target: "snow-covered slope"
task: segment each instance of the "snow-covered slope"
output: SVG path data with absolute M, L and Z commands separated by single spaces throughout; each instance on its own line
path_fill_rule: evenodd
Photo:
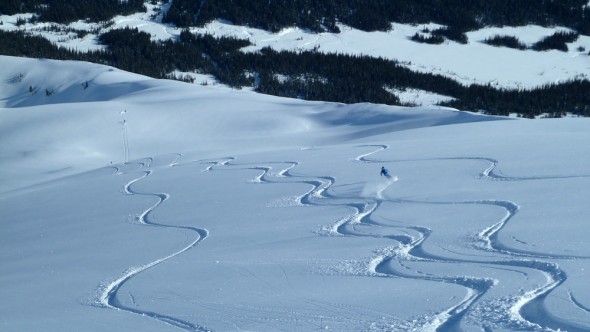
M 348 137 L 369 136 L 387 131 L 417 127 L 450 121 L 483 121 L 491 118 L 452 111 L 438 112 L 439 108 L 426 109 L 418 114 L 415 110 L 383 106 L 329 104 L 320 102 L 306 102 L 262 95 L 247 91 L 237 91 L 219 86 L 205 87 L 173 81 L 160 81 L 103 66 L 78 62 L 66 62 L 8 57 L 0 57 L 3 87 L 0 91 L 0 99 L 4 107 L 0 129 L 4 148 L 10 155 L 6 163 L 20 163 L 21 158 L 28 161 L 28 168 L 39 168 L 38 173 L 15 176 L 22 168 L 9 166 L 1 176 L 5 188 L 42 177 L 52 177 L 118 162 L 125 161 L 126 144 L 133 158 L 169 153 L 170 144 L 180 151 L 199 151 L 207 154 L 229 148 L 236 154 L 243 146 L 259 149 L 273 149 L 275 142 L 281 147 L 290 146 L 298 147 L 316 144 L 317 137 L 325 137 L 321 143 L 338 142 Z M 342 125 L 352 126 L 353 130 L 341 130 Z M 270 135 L 274 141 L 267 141 Z M 48 96 L 46 90 L 53 92 Z
M 476 115 L 438 108 L 402 108 L 367 104 L 347 105 L 284 99 L 224 88 L 155 80 L 91 64 L 0 57 L 0 170 L 0 331 L 75 331 L 330 330 L 346 331 L 523 330 L 588 331 L 590 324 L 588 196 L 590 123 L 588 119 L 517 120 Z M 399 179 L 395 182 L 378 175 L 382 165 Z M 27 91 L 31 85 L 39 90 L 35 95 Z M 51 87 L 53 95 L 41 93 Z

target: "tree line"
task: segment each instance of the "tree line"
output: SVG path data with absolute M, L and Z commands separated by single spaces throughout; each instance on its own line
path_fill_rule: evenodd
M 280 52 L 267 48 L 255 53 L 244 53 L 239 50 L 251 42 L 230 37 L 217 38 L 207 35 L 195 35 L 186 30 L 181 33 L 179 40 L 152 41 L 150 35 L 135 29 L 113 29 L 100 35 L 99 41 L 108 47 L 104 51 L 80 52 L 58 47 L 41 37 L 27 35 L 21 32 L 0 32 L 0 54 L 8 55 L 66 60 L 80 60 L 110 65 L 125 70 L 157 78 L 167 78 L 174 70 L 212 74 L 220 82 L 236 88 L 251 87 L 262 93 L 311 100 L 321 100 L 348 103 L 367 102 L 400 105 L 400 100 L 387 90 L 411 88 L 428 91 L 456 98 L 444 104 L 463 110 L 481 111 L 490 114 L 505 115 L 515 112 L 528 118 L 548 112 L 552 116 L 560 116 L 568 112 L 590 117 L 590 81 L 579 79 L 557 84 L 551 84 L 529 90 L 496 88 L 489 85 L 475 85 L 465 86 L 449 78 L 440 75 L 414 72 L 394 61 L 364 56 L 337 54 L 325 54 L 314 51 L 297 52 L 285 51 Z
M 529 47 L 518 40 L 518 38 L 513 36 L 498 35 L 485 39 L 484 43 L 495 46 L 502 46 L 522 50 L 531 49 L 537 51 L 557 50 L 567 52 L 569 49 L 567 44 L 575 41 L 579 38 L 579 34 L 575 32 L 559 31 L 552 35 L 545 37 L 531 46 Z
M 391 22 L 408 23 L 437 23 L 448 26 L 452 31 L 463 33 L 486 26 L 520 25 L 535 24 L 545 26 L 553 26 L 558 25 L 568 27 L 586 35 L 590 35 L 590 8 L 585 0 L 493 0 L 366 0 L 250 0 L 246 1 L 234 0 L 217 0 L 213 1 L 193 0 L 174 0 L 164 19 L 181 27 L 196 26 L 203 25 L 215 19 L 228 20 L 238 25 L 246 25 L 276 32 L 285 27 L 296 26 L 316 32 L 339 32 L 336 22 L 340 22 L 358 29 L 367 31 L 390 30 Z
M 103 22 L 108 21 L 117 15 L 127 15 L 139 12 L 146 12 L 145 0 L 86 0 L 82 1 L 78 0 L 2 0 L 0 3 L 0 14 L 12 15 L 20 13 L 36 13 L 35 19 L 44 22 L 69 23 L 80 20 L 85 20 L 93 22 Z
M 391 22 L 408 23 L 437 23 L 448 26 L 454 33 L 465 32 L 486 26 L 519 25 L 535 24 L 543 26 L 563 26 L 571 28 L 581 34 L 590 35 L 590 6 L 587 6 L 587 0 L 469 0 L 285 0 L 216 0 L 212 1 L 198 0 L 174 0 L 164 18 L 165 22 L 173 23 L 180 27 L 199 26 L 216 19 L 228 20 L 236 24 L 257 27 L 272 31 L 277 31 L 285 27 L 296 26 L 316 32 L 338 32 L 337 21 L 365 31 L 390 30 Z M 67 23 L 79 20 L 98 22 L 108 21 L 116 15 L 126 15 L 137 12 L 146 12 L 145 0 L 1 0 L 0 5 L 0 13 L 8 15 L 29 12 L 36 13 L 39 20 L 45 22 Z M 155 4 L 157 0 L 148 0 Z M 167 4 L 169 0 L 162 0 Z

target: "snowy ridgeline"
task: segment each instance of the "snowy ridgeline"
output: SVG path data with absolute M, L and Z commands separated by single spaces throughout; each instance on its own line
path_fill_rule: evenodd
M 347 105 L 284 99 L 220 87 L 159 81 L 92 64 L 0 57 L 0 142 L 0 224 L 0 284 L 0 331 L 116 330 L 120 331 L 345 330 L 404 331 L 486 330 L 579 331 L 590 329 L 590 290 L 587 284 L 590 254 L 587 198 L 590 181 L 588 146 L 590 121 L 586 119 L 519 120 L 475 115 L 442 108 L 406 108 L 367 104 Z M 382 165 L 397 179 L 396 183 L 379 175 Z

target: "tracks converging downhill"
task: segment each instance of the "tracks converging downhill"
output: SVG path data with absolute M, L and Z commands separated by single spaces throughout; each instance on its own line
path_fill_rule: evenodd
M 493 253 L 499 256 L 497 260 L 482 260 L 447 258 L 428 253 L 422 246 L 432 232 L 426 228 L 416 229 L 420 235 L 417 240 L 409 243 L 401 243 L 401 250 L 396 250 L 389 255 L 380 257 L 374 271 L 393 276 L 415 278 L 460 284 L 468 289 L 470 294 L 462 303 L 442 313 L 433 321 L 438 323 L 429 326 L 435 330 L 460 330 L 459 322 L 481 296 L 496 284 L 496 280 L 483 278 L 426 276 L 420 277 L 405 275 L 392 267 L 391 261 L 415 260 L 463 264 L 474 264 L 503 267 L 525 268 L 538 271 L 546 276 L 547 283 L 522 294 L 515 295 L 512 299 L 503 302 L 509 304 L 495 309 L 506 311 L 499 317 L 506 317 L 503 328 L 515 329 L 584 331 L 582 327 L 552 318 L 543 305 L 544 299 L 567 279 L 566 273 L 555 263 L 546 260 L 575 259 L 590 259 L 584 256 L 550 254 L 521 250 L 504 245 L 498 239 L 499 233 L 519 211 L 520 207 L 517 203 L 505 200 L 482 200 L 449 202 L 398 200 L 393 200 L 398 203 L 411 204 L 415 203 L 436 205 L 445 204 L 461 205 L 474 204 L 495 206 L 505 211 L 505 216 L 499 221 L 480 231 L 472 241 L 472 245 L 485 253 Z M 490 164 L 478 177 L 482 180 L 503 181 L 520 181 L 571 178 L 572 176 L 520 177 L 512 177 L 495 174 L 495 170 L 499 162 L 495 159 L 482 157 L 469 157 L 465 158 L 439 158 L 435 160 L 479 160 Z M 375 145 L 376 150 L 356 157 L 355 161 L 369 163 L 384 162 L 370 159 L 367 157 L 387 149 L 387 145 Z M 488 329 L 486 322 L 481 322 L 481 328 Z
M 238 163 L 236 157 L 227 157 L 216 160 L 198 161 L 208 166 L 202 172 L 248 169 L 261 172 L 249 182 L 263 184 L 282 184 L 297 183 L 309 185 L 310 189 L 294 198 L 294 205 L 309 206 L 341 206 L 353 211 L 317 232 L 322 236 L 377 238 L 391 240 L 392 245 L 386 248 L 376 249 L 366 266 L 364 276 L 411 279 L 462 286 L 466 291 L 466 295 L 451 307 L 426 317 L 418 318 L 406 325 L 413 330 L 448 331 L 461 330 L 466 317 L 470 317 L 470 324 L 478 324 L 480 329 L 489 330 L 496 328 L 520 330 L 553 330 L 584 331 L 584 327 L 556 318 L 547 311 L 544 302 L 546 297 L 566 281 L 568 274 L 554 261 L 565 260 L 586 260 L 590 257 L 571 255 L 563 255 L 523 250 L 503 244 L 497 237 L 519 212 L 521 208 L 517 202 L 500 199 L 451 201 L 436 201 L 386 198 L 383 193 L 389 185 L 383 186 L 375 197 L 339 195 L 332 190 L 337 178 L 329 175 L 304 175 L 295 173 L 300 161 L 276 161 L 249 163 Z M 468 241 L 476 255 L 445 255 L 441 252 L 431 253 L 425 246 L 435 231 L 427 227 L 418 225 L 392 225 L 378 221 L 374 214 L 386 204 L 410 205 L 414 204 L 438 206 L 452 205 L 458 207 L 478 205 L 504 210 L 503 218 L 482 229 Z M 133 189 L 136 183 L 152 175 L 154 170 L 150 168 L 151 158 L 139 164 L 141 175 L 125 185 L 123 191 L 125 195 L 151 196 L 157 202 L 137 215 L 135 223 L 147 226 L 180 229 L 194 233 L 194 240 L 179 251 L 127 271 L 103 288 L 99 300 L 101 306 L 146 316 L 188 331 L 203 331 L 208 329 L 201 325 L 158 313 L 138 310 L 121 304 L 116 297 L 121 286 L 138 274 L 189 250 L 210 236 L 209 231 L 203 228 L 156 222 L 152 217 L 152 212 L 171 197 L 168 193 L 144 192 Z M 541 285 L 522 286 L 519 292 L 503 298 L 494 298 L 489 292 L 500 282 L 496 278 L 466 273 L 460 267 L 471 267 L 475 270 L 480 266 L 526 276 L 533 273 L 543 275 L 546 281 Z M 565 178 L 561 176 L 543 177 L 513 177 L 496 174 L 498 160 L 486 157 L 454 157 L 435 160 L 474 161 L 484 162 L 485 168 L 476 177 L 483 181 L 528 181 Z M 380 163 L 389 161 L 372 159 L 375 154 L 388 149 L 388 145 L 362 145 L 355 148 L 371 150 L 350 159 L 354 163 Z M 415 269 L 416 264 L 423 266 L 439 264 L 453 267 L 454 273 L 424 273 Z M 485 321 L 481 302 L 487 296 L 486 303 L 495 303 L 495 322 Z M 587 312 L 588 308 L 583 306 L 572 293 L 568 292 L 571 302 Z M 179 154 L 168 166 L 178 166 Z

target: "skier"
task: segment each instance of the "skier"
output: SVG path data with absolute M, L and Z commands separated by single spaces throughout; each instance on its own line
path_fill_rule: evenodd
M 389 171 L 383 166 L 382 166 L 380 174 L 382 175 L 380 176 L 384 176 L 390 178 Z

